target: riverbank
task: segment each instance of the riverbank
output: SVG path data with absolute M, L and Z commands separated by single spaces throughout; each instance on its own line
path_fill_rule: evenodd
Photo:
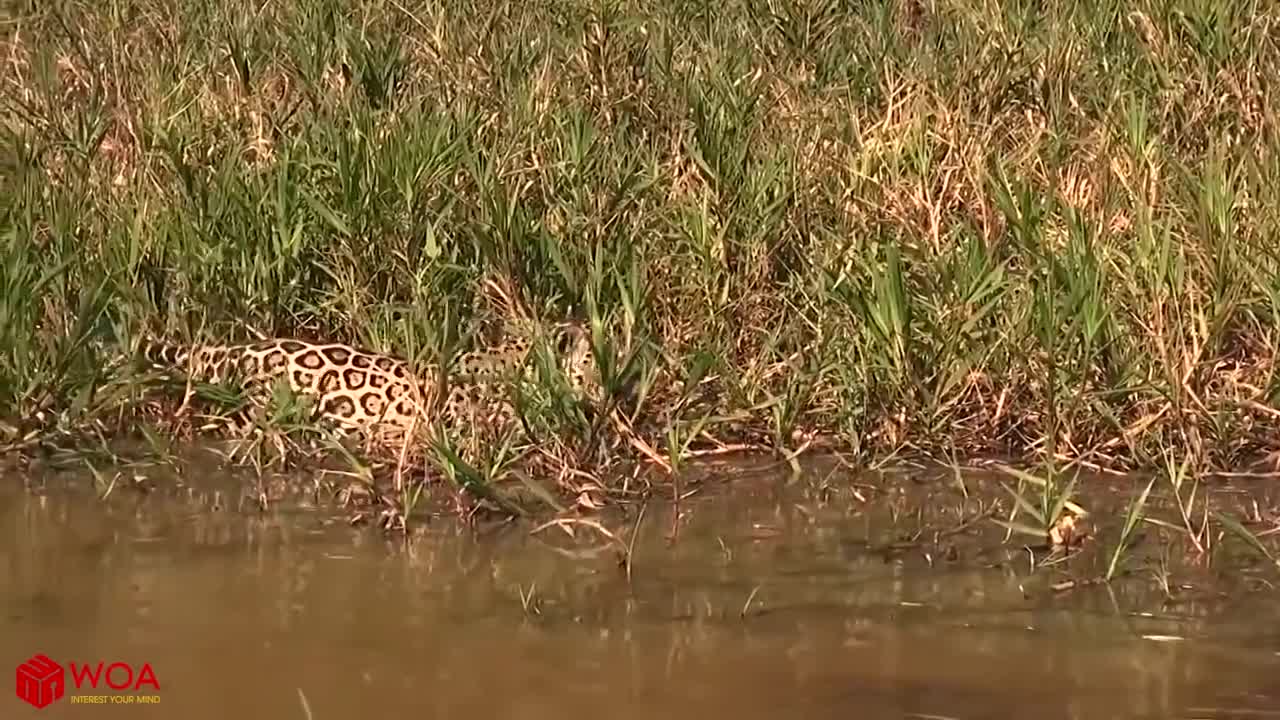
M 614 389 L 628 388 L 627 418 L 651 453 L 669 462 L 718 444 L 767 448 L 783 456 L 823 446 L 866 460 L 911 451 L 944 458 L 989 453 L 1118 469 L 1231 469 L 1280 447 L 1274 364 L 1280 303 L 1275 246 L 1280 183 L 1275 91 L 1264 81 L 1280 72 L 1273 16 L 1225 4 L 1104 3 L 1073 11 L 959 3 L 871 3 L 852 13 L 833 3 L 721 3 L 713 7 L 634 0 L 593 8 L 548 2 L 454 4 L 436 9 L 312 0 L 245 10 L 236 3 L 39 6 L 14 13 L 3 43 L 6 166 L 0 232 L 6 237 L 0 339 L 0 407 L 10 448 L 30 447 L 27 425 L 86 435 L 158 414 L 137 383 L 105 377 L 103 346 L 128 345 L 146 332 L 189 341 L 287 334 L 352 342 L 426 364 L 447 356 L 493 319 L 482 299 L 484 283 L 497 277 L 540 317 L 580 316 L 601 326 L 596 350 L 615 361 Z M 549 423 L 582 441 L 587 427 Z

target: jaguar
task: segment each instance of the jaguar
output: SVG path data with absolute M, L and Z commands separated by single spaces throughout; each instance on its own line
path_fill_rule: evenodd
M 297 395 L 309 399 L 315 419 L 330 424 L 346 434 L 358 434 L 392 446 L 404 442 L 410 433 L 440 423 L 447 429 L 476 431 L 513 422 L 517 413 L 502 381 L 516 379 L 531 369 L 528 360 L 536 342 L 526 335 L 518 335 L 497 344 L 464 353 L 455 360 L 449 373 L 440 373 L 438 366 L 418 375 L 404 359 L 343 343 L 311 342 L 293 338 L 279 338 L 247 343 L 182 345 L 153 340 L 143 344 L 142 356 L 153 369 L 172 372 L 188 382 L 180 412 L 189 407 L 195 383 L 230 384 L 245 391 L 250 411 L 262 410 L 277 385 L 284 383 Z M 550 332 L 559 367 L 574 393 L 589 402 L 598 396 L 599 382 L 595 373 L 589 334 L 583 326 L 573 321 L 557 323 Z

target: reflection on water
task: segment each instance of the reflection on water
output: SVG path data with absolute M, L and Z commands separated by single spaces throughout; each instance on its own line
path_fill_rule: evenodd
M 1280 614 L 1270 592 L 1197 593 L 1166 603 L 1150 581 L 1053 594 L 1027 576 L 1023 550 L 982 531 L 947 556 L 914 545 L 894 553 L 876 550 L 903 533 L 888 498 L 860 504 L 845 496 L 820 504 L 778 482 L 756 481 L 685 504 L 678 542 L 670 543 L 671 509 L 647 508 L 629 582 L 612 551 L 574 557 L 555 528 L 530 537 L 527 526 L 477 533 L 441 519 L 408 543 L 318 511 L 211 509 L 205 493 L 116 493 L 104 504 L 85 492 L 22 493 L 11 480 L 0 494 L 0 620 L 8 668 L 39 652 L 59 661 L 151 663 L 160 684 L 161 705 L 116 711 L 162 717 L 306 717 L 327 718 L 426 711 L 432 717 L 563 718 L 573 712 L 618 718 L 785 717 L 1280 717 Z M 60 717 L 90 711 L 62 700 L 39 712 L 8 694 L 0 702 L 0 717 Z M 912 520 L 942 521 L 945 502 L 922 507 Z

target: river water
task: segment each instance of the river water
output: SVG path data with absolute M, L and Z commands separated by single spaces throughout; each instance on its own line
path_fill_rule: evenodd
M 1122 581 L 1054 590 L 1064 578 L 1089 578 L 1088 559 L 1030 571 L 1031 551 L 989 521 L 952 531 L 983 506 L 983 490 L 910 477 L 815 475 L 799 479 L 723 466 L 706 470 L 679 508 L 655 501 L 646 507 L 635 536 L 629 576 L 618 546 L 583 524 L 531 533 L 535 522 L 463 524 L 441 515 L 406 536 L 348 523 L 349 513 L 296 498 L 263 509 L 236 499 L 242 478 L 188 471 L 182 485 L 159 483 L 148 493 L 118 487 L 103 501 L 76 472 L 0 482 L 0 633 L 7 673 L 40 653 L 66 668 L 64 696 L 40 711 L 8 691 L 0 702 L 0 717 L 89 717 L 91 713 L 178 718 L 346 718 L 372 716 L 515 718 L 849 718 L 1280 718 L 1280 604 L 1272 587 L 1280 572 L 1228 554 L 1207 564 L 1152 541 L 1139 568 Z M 70 665 L 116 664 L 116 685 L 133 673 L 134 686 L 119 691 L 74 678 Z M 628 544 L 640 514 L 633 507 L 598 518 Z M 1173 588 L 1166 594 L 1152 568 L 1168 569 Z M 1114 530 L 1100 533 L 1097 545 L 1114 544 Z M 156 681 L 136 686 L 145 665 Z

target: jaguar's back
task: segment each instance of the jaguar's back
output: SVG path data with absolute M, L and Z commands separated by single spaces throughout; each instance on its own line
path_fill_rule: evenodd
M 449 394 L 440 405 L 438 418 L 431 413 L 438 400 L 436 371 L 428 369 L 418 377 L 402 359 L 340 343 L 316 343 L 284 338 L 240 344 L 184 346 L 155 342 L 144 345 L 143 355 L 153 366 L 174 370 L 192 381 L 210 383 L 238 382 L 258 405 L 266 401 L 273 386 L 283 381 L 298 395 L 310 398 L 318 417 L 348 430 L 365 431 L 385 425 L 402 432 L 412 427 L 425 427 L 437 418 L 448 424 L 510 420 L 514 412 L 500 383 L 525 368 L 533 343 L 528 337 L 518 336 L 496 345 L 468 352 L 458 357 L 449 376 Z M 554 345 L 561 368 L 575 390 L 595 391 L 595 377 L 589 340 L 586 331 L 575 323 L 560 323 L 553 329 Z
M 191 380 L 209 383 L 237 382 L 255 399 L 262 399 L 276 383 L 285 382 L 295 393 L 311 398 L 319 415 L 346 428 L 363 428 L 384 423 L 407 428 L 426 408 L 429 394 L 407 364 L 398 358 L 338 343 L 316 343 L 284 338 L 243 344 L 183 346 L 153 342 L 144 347 L 143 355 L 152 365 L 176 370 Z

